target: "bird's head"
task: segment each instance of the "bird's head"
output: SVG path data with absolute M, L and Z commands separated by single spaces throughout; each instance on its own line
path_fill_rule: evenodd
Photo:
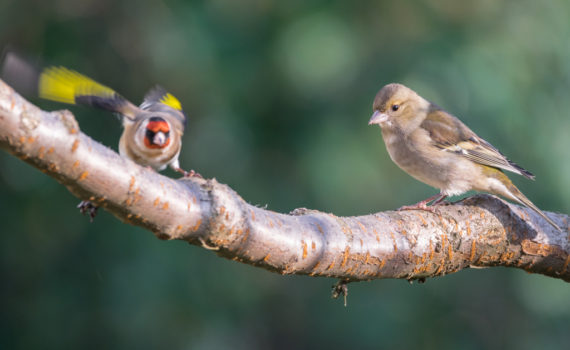
M 393 83 L 384 86 L 377 94 L 374 100 L 373 107 L 373 114 L 369 121 L 369 125 L 377 124 L 383 128 L 392 128 L 396 127 L 405 128 L 406 125 L 411 123 L 419 115 L 422 110 L 426 110 L 429 106 L 429 102 L 424 99 L 412 90 L 401 84 Z
M 145 146 L 150 149 L 162 149 L 167 147 L 170 143 L 170 125 L 167 120 L 159 116 L 153 116 L 146 121 L 143 126 L 144 134 L 143 138 Z

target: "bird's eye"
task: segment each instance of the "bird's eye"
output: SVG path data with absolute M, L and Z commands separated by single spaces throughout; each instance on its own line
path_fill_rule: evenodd
M 401 106 L 397 104 L 393 104 L 395 105 L 392 105 L 391 109 L 393 110 L 391 111 L 397 111 L 400 107 Z

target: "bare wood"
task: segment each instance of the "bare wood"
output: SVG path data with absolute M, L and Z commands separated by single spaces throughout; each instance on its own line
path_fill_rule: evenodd
M 181 239 L 214 251 L 221 256 L 284 274 L 299 274 L 334 277 L 349 281 L 389 278 L 420 279 L 452 273 L 468 267 L 507 266 L 570 281 L 570 241 L 567 215 L 548 213 L 551 218 L 566 231 L 562 233 L 555 230 L 532 211 L 488 195 L 475 196 L 454 204 L 439 207 L 439 215 L 422 211 L 383 212 L 355 217 L 340 217 L 314 210 L 298 209 L 287 215 L 249 205 L 232 189 L 212 179 L 187 178 L 174 180 L 142 167 L 124 158 L 82 133 L 73 115 L 69 111 L 44 112 L 22 98 L 0 80 L 0 147 L 56 179 L 79 198 L 93 201 L 124 221 L 149 229 L 162 239 Z

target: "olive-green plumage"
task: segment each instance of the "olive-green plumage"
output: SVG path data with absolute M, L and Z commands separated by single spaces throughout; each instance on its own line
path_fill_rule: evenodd
M 534 180 L 534 175 L 508 159 L 489 143 L 478 136 L 458 119 L 434 104 L 424 99 L 412 90 L 400 84 L 390 84 L 383 87 L 375 97 L 372 116 L 368 124 L 378 124 L 381 128 L 384 141 L 391 159 L 401 168 L 413 177 L 431 186 L 440 189 L 441 195 L 437 202 L 449 195 L 458 195 L 471 190 L 482 191 L 502 196 L 531 208 L 558 230 L 559 226 L 555 223 L 539 209 L 514 186 L 503 170 L 510 171 Z M 426 201 L 409 208 L 426 209 Z

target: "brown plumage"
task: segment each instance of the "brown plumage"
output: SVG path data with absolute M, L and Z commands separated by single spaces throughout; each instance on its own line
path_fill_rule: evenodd
M 492 145 L 478 136 L 458 119 L 434 104 L 424 99 L 412 90 L 400 84 L 390 84 L 383 87 L 375 97 L 370 125 L 377 124 L 381 127 L 384 141 L 391 159 L 401 168 L 413 177 L 431 186 L 440 189 L 441 193 L 413 206 L 403 207 L 403 209 L 418 209 L 431 210 L 426 204 L 433 200 L 435 205 L 448 196 L 461 194 L 470 190 L 482 191 L 502 196 L 531 208 L 559 231 L 559 227 L 516 188 L 502 170 L 507 170 L 534 180 L 534 175 L 508 159 Z

